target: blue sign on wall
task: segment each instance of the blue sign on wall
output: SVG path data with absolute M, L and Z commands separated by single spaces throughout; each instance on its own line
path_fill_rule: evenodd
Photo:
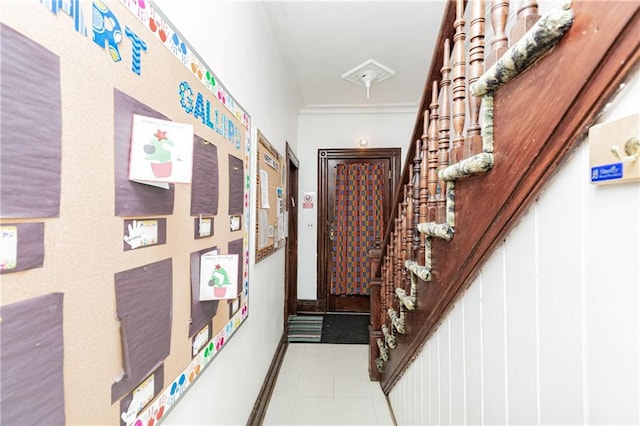
M 604 165 L 596 166 L 591 168 L 591 182 L 596 182 L 609 180 L 620 179 L 623 177 L 623 163 L 615 163 L 613 164 Z

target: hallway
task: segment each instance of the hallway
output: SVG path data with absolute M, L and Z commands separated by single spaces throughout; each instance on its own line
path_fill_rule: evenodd
M 367 369 L 368 361 L 368 345 L 289 343 L 263 424 L 268 425 L 345 425 L 349 424 L 370 425 L 393 425 L 392 418 L 384 395 L 381 390 L 378 382 L 370 382 Z

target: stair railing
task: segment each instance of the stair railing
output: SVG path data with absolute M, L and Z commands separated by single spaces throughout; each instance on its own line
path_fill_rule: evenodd
M 438 54 L 432 62 L 429 81 L 425 88 L 411 146 L 405 164 L 384 238 L 371 255 L 371 298 L 370 375 L 372 380 L 379 380 L 392 353 L 405 334 L 411 334 L 412 327 L 420 326 L 420 319 L 411 317 L 419 302 L 418 292 L 434 293 L 439 290 L 428 286 L 435 272 L 432 257 L 433 238 L 450 242 L 455 236 L 455 182 L 490 170 L 494 164 L 493 145 L 493 95 L 495 91 L 525 69 L 557 43 L 573 22 L 573 11 L 567 6 L 539 19 L 536 0 L 522 0 L 513 26 L 511 48 L 506 33 L 509 1 L 492 0 L 490 9 L 493 33 L 490 50 L 485 56 L 485 0 L 469 0 L 468 25 L 465 16 L 466 2 L 462 0 L 448 2 L 441 28 Z M 469 31 L 469 50 L 465 50 L 467 27 Z M 451 49 L 450 38 L 455 43 Z

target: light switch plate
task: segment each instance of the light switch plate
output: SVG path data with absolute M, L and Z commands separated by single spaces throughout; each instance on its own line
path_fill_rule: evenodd
M 590 177 L 591 183 L 601 185 L 640 181 L 640 157 L 633 161 L 624 161 L 615 156 L 611 150 L 611 146 L 618 146 L 621 153 L 625 155 L 625 143 L 632 138 L 640 138 L 640 114 L 635 114 L 624 118 L 592 126 L 589 131 Z

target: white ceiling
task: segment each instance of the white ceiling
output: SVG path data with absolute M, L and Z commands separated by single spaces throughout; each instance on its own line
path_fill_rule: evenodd
M 267 21 L 272 30 L 273 37 L 282 56 L 286 73 L 295 84 L 299 92 L 301 111 L 343 108 L 371 108 L 380 109 L 411 108 L 415 109 L 421 98 L 430 62 L 437 38 L 446 1 L 442 0 L 398 1 L 263 1 Z M 341 75 L 369 59 L 372 59 L 393 70 L 396 74 L 370 87 L 370 100 L 367 100 L 365 88 L 342 79 Z

